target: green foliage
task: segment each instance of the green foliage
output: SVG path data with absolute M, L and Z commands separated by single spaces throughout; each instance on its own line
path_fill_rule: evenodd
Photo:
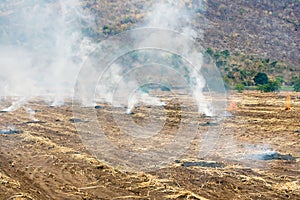
M 295 91 L 299 92 L 300 90 L 300 78 L 297 78 L 294 82 L 294 91 Z
M 273 67 L 275 67 L 277 63 L 277 61 L 273 61 L 270 65 Z
M 270 92 L 279 91 L 281 87 L 281 85 L 279 81 L 277 80 L 271 80 L 266 84 L 262 85 L 258 85 L 258 89 L 264 92 Z
M 241 93 L 245 90 L 245 86 L 243 84 L 239 83 L 235 85 L 235 90 L 236 90 L 240 93 Z
M 257 68 L 261 70 L 261 69 L 265 69 L 267 67 L 262 63 L 258 63 L 258 64 Z
M 221 52 L 221 54 L 225 59 L 229 58 L 230 54 L 229 50 L 225 50 Z
M 280 82 L 281 85 L 284 81 L 284 80 L 282 76 L 278 76 L 277 75 L 276 80 Z
M 103 32 L 109 29 L 110 28 L 106 25 L 103 25 L 102 30 Z
M 213 56 L 215 60 L 218 60 L 221 56 L 220 52 L 216 51 L 218 52 L 215 52 Z
M 245 80 L 247 81 L 243 81 L 242 84 L 246 86 L 251 86 L 252 84 L 253 83 L 249 80 Z
M 269 63 L 271 61 L 269 60 L 271 59 L 267 58 L 265 60 L 264 58 L 264 63 Z
M 291 79 L 290 74 L 296 74 L 291 72 L 298 71 L 297 68 L 289 65 L 285 62 L 281 60 L 272 60 L 269 58 L 264 57 L 259 57 L 255 55 L 250 55 L 242 53 L 236 52 L 231 52 L 228 50 L 223 50 L 219 51 L 215 49 L 211 48 L 207 48 L 204 54 L 204 59 L 208 59 L 209 63 L 214 62 L 220 71 L 223 76 L 230 80 L 230 85 L 233 86 L 240 83 L 246 86 L 260 85 L 264 85 L 268 83 L 270 77 L 272 79 L 277 79 L 281 84 L 285 82 L 288 86 L 293 84 L 293 82 Z M 281 75 L 284 74 L 284 76 Z
M 243 15 L 245 11 L 245 9 L 243 8 L 241 8 L 239 9 L 240 15 Z
M 254 81 L 256 85 L 263 85 L 268 83 L 268 77 L 266 73 L 258 72 L 254 78 Z
M 123 24 L 134 23 L 134 22 L 130 17 L 126 17 L 126 18 L 121 20 L 120 23 Z
M 230 79 L 234 79 L 235 78 L 234 73 L 235 72 L 230 71 L 227 73 L 227 77 Z
M 217 61 L 216 64 L 217 67 L 219 68 L 226 65 L 226 61 Z
M 213 56 L 214 52 L 212 49 L 213 48 L 207 48 L 206 53 L 210 55 L 211 56 Z
M 224 76 L 223 79 L 225 88 L 228 89 L 230 89 L 230 79 L 228 77 Z
M 111 35 L 109 34 L 114 34 L 114 32 L 113 28 L 107 25 L 104 25 L 102 28 L 102 32 L 105 34 Z
M 289 86 L 285 85 L 286 86 L 282 86 L 280 90 L 283 91 L 291 91 L 289 92 L 294 91 L 294 87 L 293 86 Z
M 245 79 L 247 76 L 247 71 L 244 69 L 243 68 L 240 72 L 241 79 Z

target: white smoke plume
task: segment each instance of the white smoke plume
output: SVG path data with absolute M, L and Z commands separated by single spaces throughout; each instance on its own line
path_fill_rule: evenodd
M 52 102 L 53 105 L 59 105 L 64 102 L 64 98 L 72 96 L 75 80 L 78 72 L 89 51 L 93 48 L 92 42 L 82 34 L 82 22 L 92 25 L 92 20 L 91 16 L 84 12 L 78 0 L 55 0 L 51 1 L 47 0 L 35 0 L 21 1 L 13 0 L 15 1 L 0 2 L 1 8 L 7 8 L 0 11 L 0 96 L 4 97 L 11 96 L 21 99 L 14 103 L 11 107 L 6 109 L 11 111 L 25 104 L 28 99 L 34 97 L 43 96 Z
M 26 107 L 25 109 L 26 111 L 29 115 L 30 120 L 34 121 L 35 122 L 39 120 L 35 117 L 36 112 L 30 108 Z
M 144 27 L 150 27 L 154 28 L 167 29 L 179 32 L 183 34 L 192 39 L 198 38 L 202 38 L 203 34 L 203 30 L 195 30 L 192 26 L 192 21 L 195 16 L 196 12 L 196 8 L 199 9 L 199 8 L 204 9 L 204 4 L 202 0 L 192 1 L 192 5 L 186 5 L 187 1 L 181 0 L 171 0 L 165 1 L 161 0 L 156 2 L 146 16 L 145 21 Z M 164 43 L 175 44 L 181 48 L 182 48 L 185 55 L 185 59 L 192 64 L 192 68 L 189 73 L 189 79 L 192 80 L 190 86 L 193 92 L 193 95 L 196 100 L 198 104 L 198 108 L 199 112 L 205 113 L 207 115 L 213 115 L 213 111 L 205 98 L 202 92 L 206 84 L 205 80 L 200 73 L 201 68 L 203 64 L 203 57 L 202 53 L 190 52 L 191 48 L 193 44 L 186 43 L 186 40 L 182 41 L 181 38 L 170 38 L 170 35 L 161 35 L 158 37 L 156 36 L 152 38 L 148 37 L 145 41 L 141 40 L 142 41 L 140 45 L 143 46 L 144 42 L 151 43 Z
M 152 97 L 147 93 L 139 92 L 136 94 L 131 95 L 128 101 L 128 107 L 126 113 L 129 114 L 133 113 L 134 108 L 137 103 L 142 102 L 143 104 L 157 106 L 165 106 L 166 104 L 167 103 L 160 101 L 158 98 Z
M 177 31 L 185 34 L 190 37 L 196 38 L 201 31 L 198 30 L 198 34 L 192 27 L 192 19 L 196 11 L 192 9 L 188 9 L 185 5 L 185 1 L 181 0 L 172 0 L 166 1 L 160 0 L 155 3 L 146 16 L 145 22 L 145 26 L 149 27 L 169 29 Z M 200 0 L 199 0 L 198 4 L 202 1 Z
M 93 27 L 93 17 L 82 9 L 80 0 L 37 0 L 19 1 L 11 1 L 11 10 L 0 11 L 0 97 L 12 96 L 19 98 L 13 105 L 5 110 L 14 110 L 23 105 L 32 97 L 44 97 L 53 106 L 59 106 L 64 103 L 64 99 L 72 96 L 77 76 L 87 56 L 97 46 L 82 33 L 83 26 Z M 202 37 L 202 31 L 192 29 L 192 22 L 197 8 L 204 8 L 202 0 L 194 1 L 189 6 L 185 0 L 170 0 L 166 1 L 160 0 L 155 2 L 145 17 L 143 23 L 139 24 L 140 27 L 152 27 L 177 31 L 191 38 Z M 128 80 L 124 79 L 121 69 L 125 66 L 111 65 L 109 71 L 103 77 L 105 81 L 98 83 L 91 81 L 91 89 L 97 83 L 97 96 L 116 106 L 125 105 L 131 102 L 128 106 L 133 108 L 132 102 L 140 101 L 147 104 L 164 105 L 159 99 L 137 89 L 141 86 L 134 79 Z M 159 43 L 180 44 L 181 48 L 186 49 L 186 60 L 190 60 L 194 67 L 189 73 L 193 95 L 197 99 L 200 111 L 212 116 L 211 111 L 204 98 L 202 91 L 205 85 L 205 79 L 198 75 L 202 65 L 202 53 L 193 54 L 189 53 L 190 44 L 185 44 L 179 39 L 171 38 L 167 35 L 161 35 L 158 37 L 136 38 L 132 41 L 137 47 L 142 46 L 146 43 Z M 136 101 L 127 101 L 132 88 L 140 92 Z M 95 106 L 95 101 L 83 96 L 81 102 L 86 106 Z M 118 98 L 114 98 L 114 83 L 123 87 L 118 89 L 121 94 Z M 85 74 L 84 81 L 88 86 L 89 78 L 93 72 Z M 1 5 L 7 4 L 5 0 Z
M 139 24 L 139 28 L 152 28 L 164 30 L 170 30 L 179 33 L 192 40 L 188 42 L 180 37 L 172 37 L 168 31 L 159 35 L 150 33 L 146 31 L 145 34 L 133 35 L 132 33 L 131 38 L 124 38 L 124 40 L 131 40 L 127 42 L 136 49 L 139 49 L 135 59 L 127 59 L 127 61 L 116 64 L 107 62 L 109 66 L 105 66 L 101 69 L 96 69 L 99 62 L 104 63 L 105 59 L 96 62 L 97 58 L 92 58 L 89 63 L 90 67 L 83 75 L 82 84 L 78 86 L 81 93 L 81 99 L 83 104 L 92 106 L 96 103 L 91 100 L 92 93 L 96 93 L 96 97 L 110 103 L 114 106 L 125 106 L 127 103 L 127 113 L 131 113 L 135 105 L 141 102 L 145 104 L 158 105 L 164 105 L 165 103 L 138 88 L 143 87 L 136 79 L 140 77 L 130 77 L 130 68 L 137 68 L 151 60 L 159 50 L 145 53 L 145 56 L 138 53 L 146 46 L 157 46 L 163 44 L 171 49 L 178 48 L 185 54 L 181 56 L 189 62 L 191 66 L 187 75 L 191 84 L 190 87 L 192 94 L 198 103 L 199 111 L 208 115 L 213 115 L 211 110 L 202 92 L 205 85 L 205 80 L 200 73 L 203 59 L 201 53 L 191 51 L 195 38 L 202 37 L 202 31 L 195 31 L 192 26 L 193 18 L 195 14 L 195 8 L 203 7 L 202 1 L 193 1 L 194 7 L 187 7 L 186 2 L 182 0 L 178 1 L 169 1 L 156 1 L 147 13 L 143 21 Z M 95 57 L 101 57 L 104 51 L 110 51 L 109 46 L 119 46 L 112 43 L 107 47 L 105 42 L 97 47 L 99 52 Z M 93 80 L 90 74 L 101 74 L 97 83 L 94 81 L 85 80 L 88 79 Z M 145 76 L 150 72 L 144 71 L 136 76 Z M 164 52 L 159 53 L 165 54 L 159 62 L 170 56 Z M 96 91 L 85 88 L 93 88 L 96 83 L 97 85 Z M 158 71 L 154 76 L 169 76 L 169 74 L 158 75 Z M 137 91 L 134 96 L 131 95 L 132 91 Z M 125 57 L 128 55 L 117 55 L 116 56 Z M 135 57 L 131 51 L 130 56 Z M 135 67 L 133 62 L 138 62 Z M 120 43 L 125 42 L 121 40 Z M 119 62 L 115 60 L 113 62 Z

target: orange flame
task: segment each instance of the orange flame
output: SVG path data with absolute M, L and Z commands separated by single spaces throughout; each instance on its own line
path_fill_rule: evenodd
M 238 107 L 236 102 L 232 101 L 231 101 L 228 107 L 228 111 L 234 111 L 238 110 Z
M 291 100 L 290 94 L 289 96 L 288 94 L 286 97 L 286 106 L 285 110 L 290 110 L 291 108 L 290 104 Z

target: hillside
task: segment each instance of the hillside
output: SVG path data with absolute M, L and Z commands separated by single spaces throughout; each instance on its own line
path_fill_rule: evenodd
M 235 54 L 230 60 L 229 64 L 221 66 L 224 73 L 229 77 L 233 74 L 235 75 L 235 82 L 241 80 L 243 76 L 247 75 L 246 81 L 253 78 L 255 72 L 260 71 L 265 72 L 272 77 L 281 77 L 287 84 L 291 84 L 293 78 L 299 75 L 300 51 L 299 46 L 300 42 L 299 31 L 300 7 L 300 1 L 229 1 L 208 1 L 208 10 L 206 14 L 207 18 L 212 21 L 214 26 L 206 31 L 204 42 L 206 46 L 221 50 L 228 49 Z
M 299 34 L 300 4 L 299 0 L 275 1 L 241 1 L 211 0 L 205 2 L 204 6 L 198 8 L 194 1 L 185 1 L 187 7 L 191 7 L 196 9 L 197 14 L 194 18 L 192 24 L 196 30 L 203 30 L 205 36 L 198 38 L 199 44 L 207 48 L 211 48 L 218 52 L 225 50 L 229 50 L 231 57 L 226 60 L 227 62 L 219 66 L 225 77 L 234 77 L 231 82 L 233 83 L 252 80 L 255 72 L 259 71 L 266 72 L 271 78 L 280 77 L 288 84 L 292 83 L 293 78 L 299 76 L 300 50 L 299 48 L 300 40 Z M 98 37 L 112 35 L 136 26 L 142 22 L 146 12 L 150 8 L 153 1 L 147 1 L 147 2 L 135 0 L 127 1 L 98 1 L 86 0 L 86 7 L 94 12 L 98 26 L 97 29 Z M 246 72 L 247 78 L 241 78 Z
M 299 31 L 300 21 L 300 0 L 295 0 L 275 1 L 267 0 L 245 1 L 231 0 L 233 1 L 221 0 L 206 0 L 202 2 L 193 0 L 185 0 L 184 6 L 193 11 L 193 18 L 191 23 L 193 27 L 197 32 L 201 33 L 198 39 L 199 45 L 212 50 L 218 55 L 211 55 L 216 58 L 216 62 L 221 71 L 230 84 L 241 83 L 248 85 L 253 84 L 253 77 L 255 73 L 259 71 L 267 73 L 272 78 L 280 77 L 287 85 L 293 84 L 293 80 L 300 75 L 300 36 Z M 100 41 L 110 36 L 132 28 L 143 26 L 145 17 L 156 1 L 134 0 L 104 0 L 100 1 L 94 0 L 83 0 L 81 2 L 84 9 L 95 17 L 95 23 L 93 28 L 85 28 L 84 32 L 95 40 Z M 5 33 L 7 24 L 1 24 L 5 19 L 10 16 L 22 11 L 14 7 L 27 9 L 30 7 L 34 8 L 38 1 L 33 0 L 29 3 L 19 0 L 14 2 L 5 1 L 0 4 L 0 36 Z M 225 50 L 229 50 L 230 56 L 220 60 L 218 54 Z M 47 2 L 57 2 L 55 1 L 44 1 Z
M 299 36 L 300 2 L 292 0 L 282 1 L 237 1 L 216 0 L 212 1 L 207 1 L 208 5 L 208 9 L 206 15 L 208 19 L 215 25 L 210 29 L 207 30 L 205 40 L 208 46 L 218 49 L 228 49 L 234 52 L 239 51 L 248 54 L 252 54 L 273 60 L 282 60 L 292 65 L 299 65 L 299 50 L 300 38 Z

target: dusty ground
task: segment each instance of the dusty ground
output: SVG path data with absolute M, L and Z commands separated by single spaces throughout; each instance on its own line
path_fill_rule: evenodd
M 188 199 L 300 199 L 300 169 L 299 165 L 300 153 L 300 102 L 299 93 L 292 93 L 291 110 L 285 111 L 285 94 L 247 92 L 243 94 L 232 94 L 229 98 L 238 105 L 237 110 L 231 111 L 232 116 L 228 116 L 222 124 L 222 128 L 213 152 L 203 158 L 195 156 L 193 147 L 201 137 L 197 135 L 188 152 L 170 166 L 146 173 L 121 171 L 98 160 L 90 154 L 83 144 L 73 122 L 69 120 L 73 117 L 72 108 L 69 104 L 58 108 L 52 108 L 37 101 L 30 103 L 30 107 L 37 111 L 35 117 L 41 122 L 32 124 L 25 110 L 21 108 L 13 112 L 0 113 L 0 130 L 10 127 L 24 132 L 23 133 L 6 135 L 0 133 L 0 199 Z M 108 124 L 107 133 L 111 138 L 118 137 L 118 131 L 111 120 L 111 112 L 118 112 L 104 108 L 97 110 L 98 118 Z M 176 120 L 181 117 L 179 110 L 171 104 L 166 107 L 167 113 L 166 134 L 171 134 L 176 128 Z M 273 150 L 292 159 L 280 160 L 262 160 L 252 156 L 267 151 Z M 137 124 L 143 118 L 137 113 L 144 113 L 137 110 L 133 118 Z M 182 166 L 188 160 L 191 165 L 195 165 L 202 160 L 205 166 Z M 199 124 L 205 124 L 208 120 L 204 118 Z M 210 126 L 199 126 L 199 129 L 204 129 Z M 215 165 L 210 165 L 212 160 Z

